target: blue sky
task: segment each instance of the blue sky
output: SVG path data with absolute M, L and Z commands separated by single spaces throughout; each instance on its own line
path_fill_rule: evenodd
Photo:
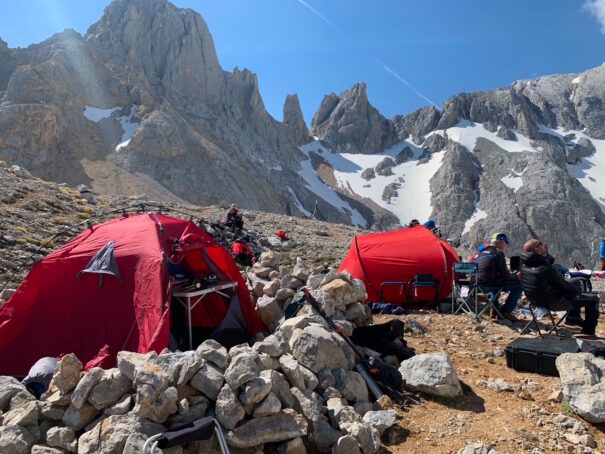
M 204 17 L 213 36 L 221 65 L 230 72 L 234 67 L 248 68 L 258 75 L 261 94 L 268 111 L 280 121 L 286 94 L 297 93 L 308 124 L 325 95 L 334 92 L 338 94 L 357 82 L 366 82 L 370 102 L 388 118 L 396 114 L 404 114 L 433 102 L 439 107 L 449 97 L 460 92 L 490 89 L 509 85 L 514 80 L 558 73 L 578 72 L 605 63 L 605 0 L 509 0 L 502 2 L 479 0 L 373 0 L 173 0 L 175 5 L 194 9 Z M 41 41 L 66 28 L 73 28 L 82 33 L 101 16 L 109 0 L 3 0 L 0 18 L 0 36 L 12 47 L 23 47 Z

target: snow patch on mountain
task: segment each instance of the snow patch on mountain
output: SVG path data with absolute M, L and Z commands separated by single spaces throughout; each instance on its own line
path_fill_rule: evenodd
M 112 114 L 114 112 L 121 109 L 121 107 L 116 107 L 104 109 L 90 106 L 85 106 L 83 114 L 87 119 L 96 123 L 97 123 L 104 119 L 109 118 Z
M 298 172 L 306 182 L 310 190 L 327 202 L 345 213 L 352 218 L 352 222 L 356 225 L 363 227 L 368 227 L 368 222 L 359 211 L 350 206 L 350 204 L 339 197 L 337 193 L 328 185 L 321 180 L 317 175 L 312 165 L 310 158 L 301 162 L 302 169 Z M 326 148 L 318 141 L 314 141 L 300 147 L 301 151 L 308 157 L 310 152 L 320 150 L 323 156 L 330 153 L 337 155 Z
M 120 121 L 123 131 L 124 131 L 120 142 L 116 147 L 115 150 L 118 151 L 122 148 L 128 146 L 129 143 L 132 137 L 140 126 L 141 125 L 137 122 L 132 121 L 137 108 L 134 104 L 131 108 L 129 115 L 120 116 L 118 119 Z
M 511 173 L 500 179 L 508 187 L 512 189 L 516 193 L 523 185 L 523 181 L 522 176 L 523 172 L 519 173 L 511 169 Z
M 336 153 L 316 141 L 302 147 L 305 153 L 312 151 L 318 152 L 334 170 L 334 176 L 339 187 L 347 191 L 351 191 L 359 196 L 370 199 L 380 206 L 388 210 L 398 217 L 401 224 L 407 224 L 411 218 L 428 219 L 432 213 L 431 196 L 429 181 L 440 167 L 445 151 L 441 151 L 430 155 L 426 161 L 418 161 L 425 151 L 409 141 L 402 142 L 379 154 L 366 154 Z M 395 158 L 406 146 L 412 150 L 412 157 L 407 161 L 390 168 L 394 175 L 377 175 L 369 181 L 361 177 L 362 172 L 368 168 L 376 166 L 386 158 Z M 383 200 L 382 196 L 386 187 L 394 182 L 397 187 L 397 195 L 393 196 L 388 200 Z M 304 161 L 308 166 L 312 169 L 310 161 Z M 308 182 L 307 177 L 303 175 Z
M 565 131 L 561 129 L 556 131 L 563 134 L 573 133 L 577 138 L 571 141 L 576 143 L 578 139 L 583 137 L 591 141 L 595 148 L 595 153 L 588 157 L 584 157 L 578 162 L 574 164 L 566 164 L 569 174 L 575 177 L 589 192 L 599 205 L 602 211 L 605 212 L 605 140 L 599 140 L 587 136 L 581 131 Z
M 445 130 L 449 139 L 453 140 L 466 148 L 473 153 L 478 137 L 482 137 L 494 143 L 501 148 L 509 152 L 538 152 L 540 151 L 532 146 L 529 139 L 522 135 L 515 132 L 516 141 L 505 140 L 499 137 L 496 133 L 486 130 L 481 123 L 474 123 L 467 120 L 460 120 L 456 126 L 449 128 Z

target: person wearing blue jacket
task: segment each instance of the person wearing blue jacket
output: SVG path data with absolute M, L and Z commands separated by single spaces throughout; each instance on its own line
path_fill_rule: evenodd
M 600 251 L 601 267 L 601 271 L 605 271 L 605 238 L 602 238 L 600 244 Z

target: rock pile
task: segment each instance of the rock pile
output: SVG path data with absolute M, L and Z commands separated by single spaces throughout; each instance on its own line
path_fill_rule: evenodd
M 83 373 L 81 362 L 72 354 L 62 357 L 48 391 L 38 402 L 15 378 L 0 377 L 0 452 L 20 453 L 33 452 L 128 453 L 140 452 L 146 438 L 173 426 L 193 421 L 207 415 L 214 415 L 226 431 L 226 438 L 231 447 L 246 451 L 306 452 L 306 449 L 337 453 L 375 453 L 397 418 L 397 411 L 388 408 L 388 398 L 372 404 L 363 376 L 353 370 L 356 359 L 351 348 L 305 302 L 296 316 L 287 319 L 270 335 L 251 346 L 243 343 L 228 350 L 213 340 L 207 340 L 194 351 L 151 353 L 119 352 L 117 358 L 117 368 L 106 370 L 95 368 Z M 361 303 L 365 298 L 364 284 L 336 271 L 307 270 L 300 261 L 292 268 L 279 266 L 279 253 L 267 252 L 248 274 L 263 320 L 275 327 L 289 302 L 298 300 L 297 290 L 307 284 L 326 310 L 346 332 L 371 321 L 371 315 Z M 213 449 L 214 440 L 196 443 L 195 451 L 174 448 L 171 452 L 208 452 Z

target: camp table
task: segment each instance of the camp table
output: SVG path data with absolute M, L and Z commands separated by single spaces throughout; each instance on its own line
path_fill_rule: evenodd
M 193 349 L 192 332 L 191 312 L 208 294 L 217 293 L 227 298 L 230 296 L 221 291 L 228 289 L 234 288 L 239 284 L 236 282 L 229 282 L 227 283 L 219 284 L 202 289 L 191 291 L 178 291 L 171 293 L 187 311 L 190 349 Z M 184 302 L 181 298 L 185 298 L 185 302 Z

